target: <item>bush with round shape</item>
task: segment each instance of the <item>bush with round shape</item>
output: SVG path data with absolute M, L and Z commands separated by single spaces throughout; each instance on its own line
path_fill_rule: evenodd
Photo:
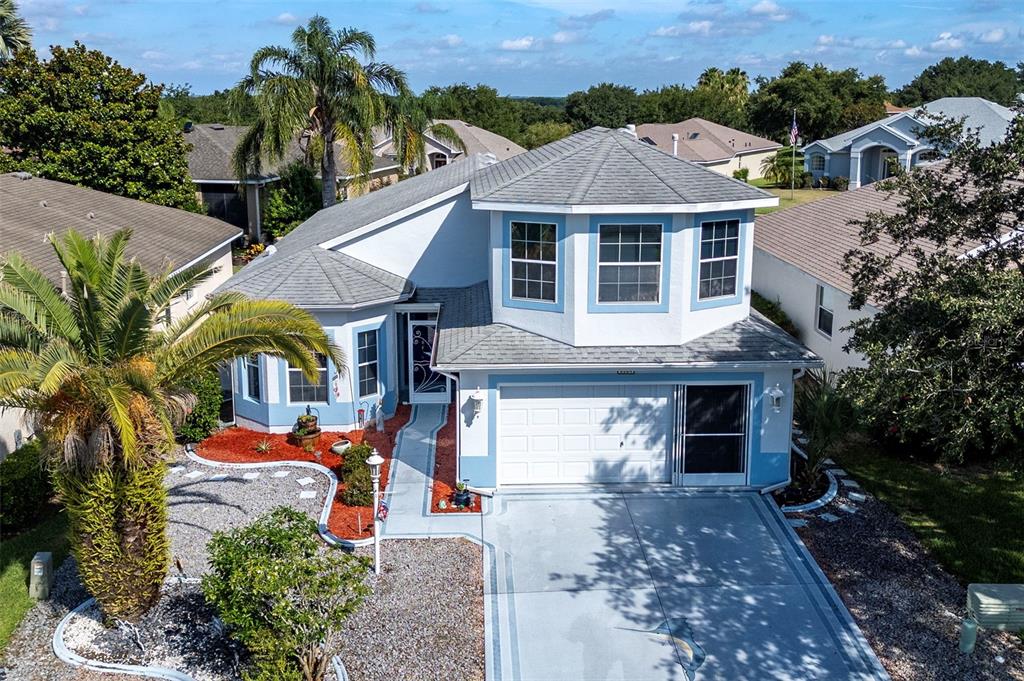
M 832 186 L 835 190 L 840 191 L 846 191 L 849 187 L 849 179 L 844 176 L 836 176 L 832 181 Z
M 219 373 L 215 371 L 204 371 L 198 373 L 187 382 L 187 389 L 195 395 L 196 400 L 192 410 L 178 429 L 177 433 L 179 440 L 186 442 L 198 442 L 206 438 L 219 427 L 222 397 Z
M 2 497 L 0 504 L 0 528 L 5 536 L 12 534 L 31 525 L 39 519 L 53 495 L 53 488 L 41 457 L 39 442 L 35 440 L 24 443 L 19 449 L 8 454 L 0 464 L 0 493 Z
M 250 668 L 243 670 L 247 681 L 320 681 L 326 677 L 332 655 L 338 653 L 342 624 L 356 610 L 370 591 L 364 580 L 369 568 L 369 560 L 325 546 L 318 538 L 316 523 L 304 513 L 285 507 L 279 507 L 247 526 L 215 534 L 208 545 L 211 569 L 203 579 L 202 588 L 205 598 L 228 628 L 229 634 L 248 649 L 252 656 Z

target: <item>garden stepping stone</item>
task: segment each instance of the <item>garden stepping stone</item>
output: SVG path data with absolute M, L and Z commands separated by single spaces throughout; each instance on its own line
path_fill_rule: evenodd
M 824 460 L 824 463 L 828 465 L 835 465 L 835 461 L 830 458 Z
M 219 474 L 211 475 L 210 480 L 215 481 L 222 481 L 228 478 L 228 474 L 224 473 Z
M 202 476 L 204 472 L 200 471 L 196 470 L 197 471 L 192 471 L 186 474 L 185 477 L 192 479 L 194 479 Z
M 861 486 L 857 482 L 851 479 L 845 478 L 841 480 L 842 484 L 848 487 L 854 488 L 858 488 Z
M 302 499 L 313 499 L 317 497 L 317 492 L 310 490 L 300 491 L 299 498 Z
M 847 495 L 849 499 L 855 502 L 864 502 L 866 499 L 866 495 L 862 493 L 858 492 L 852 492 Z
M 829 513 L 824 513 L 819 516 L 820 520 L 821 519 L 831 523 L 840 520 L 839 516 Z
M 840 468 L 834 468 L 830 470 L 833 474 L 841 477 L 845 477 L 849 475 L 848 474 L 844 469 Z
M 858 509 L 856 507 L 846 504 L 838 504 L 838 508 L 842 511 L 847 513 L 852 514 L 856 513 Z
M 185 470 L 185 466 L 175 466 L 169 469 L 169 473 L 175 474 L 180 473 Z
M 306 486 L 313 483 L 314 479 L 310 477 L 305 477 L 297 480 L 298 485 Z
M 790 526 L 797 528 L 802 527 L 806 527 L 808 524 L 807 520 L 799 518 L 788 518 L 787 520 Z
M 290 475 L 290 471 L 284 470 L 279 470 L 272 473 L 272 478 L 282 478 L 286 477 Z
M 247 480 L 254 480 L 260 477 L 260 473 L 255 471 L 251 472 L 248 472 L 243 475 L 243 478 Z

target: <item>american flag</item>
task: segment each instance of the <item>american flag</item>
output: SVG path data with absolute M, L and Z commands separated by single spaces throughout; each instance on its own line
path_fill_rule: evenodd
M 795 109 L 793 115 L 792 124 L 790 132 L 790 145 L 796 145 L 798 140 L 798 132 L 799 134 L 797 123 Z

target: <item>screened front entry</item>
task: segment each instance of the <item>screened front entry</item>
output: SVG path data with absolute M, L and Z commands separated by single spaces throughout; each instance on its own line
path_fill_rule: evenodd
M 676 426 L 674 483 L 684 485 L 705 485 L 726 486 L 746 484 L 749 428 L 749 387 L 745 385 L 684 385 L 676 388 Z

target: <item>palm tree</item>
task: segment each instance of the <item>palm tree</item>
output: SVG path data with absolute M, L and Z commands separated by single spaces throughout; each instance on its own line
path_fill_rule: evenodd
M 738 108 L 745 106 L 749 93 L 749 78 L 744 70 L 737 68 L 732 68 L 725 72 L 716 67 L 709 67 L 698 77 L 697 86 L 722 92 L 730 104 Z
M 827 370 L 810 370 L 804 380 L 796 386 L 794 405 L 794 417 L 807 439 L 804 449 L 806 456 L 805 465 L 799 476 L 799 482 L 807 489 L 814 489 L 823 472 L 825 460 L 832 456 L 855 424 L 855 414 L 851 405 L 838 386 L 838 374 Z
M 30 48 L 32 35 L 31 30 L 25 20 L 19 16 L 17 6 L 13 0 L 0 0 L 0 61 L 4 61 L 12 57 L 18 50 Z
M 466 149 L 465 143 L 450 125 L 436 121 L 441 111 L 450 110 L 445 100 L 429 95 L 419 97 L 409 94 L 405 94 L 388 98 L 388 113 L 385 127 L 391 135 L 398 161 L 404 171 L 409 175 L 427 169 L 426 140 L 427 136 L 465 153 Z
M 171 302 L 210 277 L 214 270 L 198 265 L 174 274 L 151 276 L 124 253 L 131 231 L 90 240 L 73 231 L 50 240 L 68 280 L 63 293 L 18 254 L 11 254 L 0 267 L 0 407 L 25 409 L 40 437 L 46 457 L 69 517 L 72 548 L 85 586 L 100 604 L 107 618 L 135 619 L 156 601 L 168 569 L 167 509 L 164 487 L 165 458 L 175 444 L 172 426 L 184 416 L 193 399 L 187 389 L 191 377 L 242 354 L 261 353 L 281 357 L 314 378 L 317 370 L 316 353 L 329 355 L 340 368 L 345 360 L 312 315 L 283 302 L 251 300 L 237 293 L 217 293 L 175 322 L 166 321 Z
M 385 122 L 387 95 L 402 95 L 408 92 L 404 73 L 389 64 L 374 62 L 360 63 L 359 56 L 372 61 L 376 52 L 375 40 L 369 33 L 352 29 L 332 30 L 329 21 L 321 16 L 313 16 L 305 27 L 298 27 L 292 34 L 292 47 L 270 46 L 258 49 L 251 58 L 250 73 L 239 82 L 235 92 L 253 95 L 257 115 L 256 120 L 239 143 L 234 155 L 236 170 L 241 178 L 259 173 L 263 160 L 281 159 L 298 134 L 307 132 L 320 139 L 323 154 L 321 159 L 322 201 L 324 208 L 336 202 L 336 141 L 341 142 L 351 168 L 367 179 L 372 168 L 373 128 Z

